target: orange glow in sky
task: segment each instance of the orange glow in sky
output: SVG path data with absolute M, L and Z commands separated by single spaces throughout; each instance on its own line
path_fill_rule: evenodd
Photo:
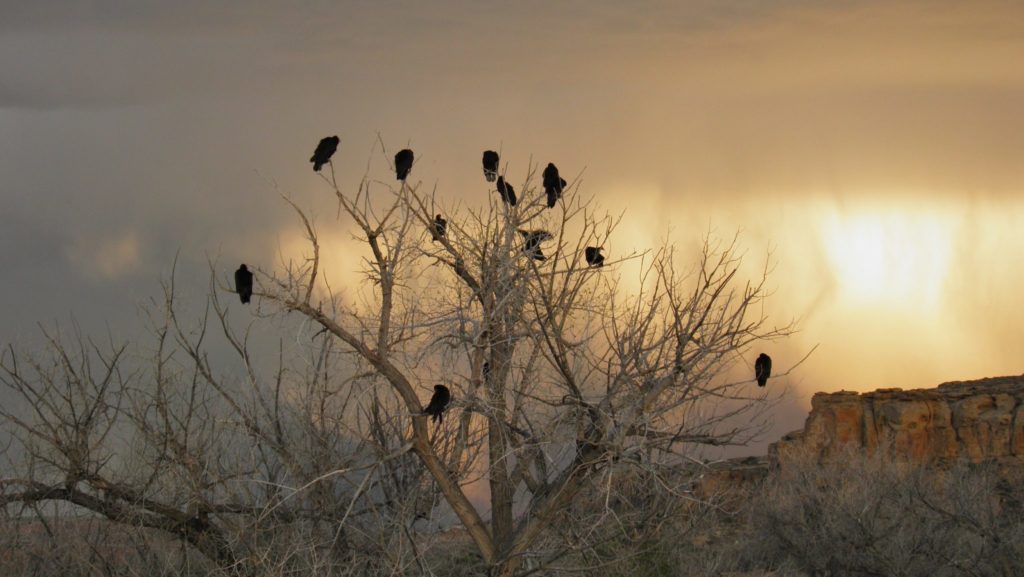
M 833 274 L 839 285 L 839 298 L 851 305 L 899 307 L 918 310 L 922 313 L 931 313 L 942 304 L 945 283 L 950 269 L 954 234 L 953 221 L 934 214 L 896 211 L 884 208 L 847 215 L 833 214 L 826 216 L 821 224 L 821 241 L 825 248 Z

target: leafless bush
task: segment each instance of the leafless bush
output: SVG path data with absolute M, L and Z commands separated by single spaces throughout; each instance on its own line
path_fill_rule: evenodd
M 718 483 L 713 494 L 694 488 L 695 479 L 709 471 L 708 465 L 692 464 L 663 469 L 655 479 L 649 469 L 618 467 L 607 484 L 597 483 L 579 496 L 557 525 L 579 533 L 584 527 L 587 535 L 578 537 L 576 541 L 589 545 L 566 555 L 551 567 L 561 571 L 552 574 L 599 574 L 605 577 L 807 577 L 792 563 L 769 563 L 756 551 L 751 550 L 753 540 L 749 520 L 751 492 L 759 483 L 743 484 L 728 488 L 728 495 L 719 492 L 726 488 Z M 594 518 L 597 511 L 606 518 L 602 520 Z
M 5 521 L 0 527 L 0 574 L 23 577 L 36 576 L 40 577 L 90 575 L 109 577 L 149 576 L 158 577 L 183 577 L 209 574 L 211 568 L 201 555 L 191 560 L 177 542 L 160 532 L 111 523 L 99 518 L 68 515 L 44 515 L 39 517 Z
M 993 465 L 977 466 L 959 463 L 945 470 L 895 463 L 853 452 L 824 466 L 810 460 L 787 467 L 784 475 L 772 483 L 754 506 L 755 537 L 753 547 L 768 562 L 793 561 L 809 575 L 852 576 L 1008 576 L 1024 574 L 1024 521 L 1020 507 L 1024 489 L 1007 471 L 999 471 Z
M 368 575 L 414 566 L 421 551 L 412 546 L 415 516 L 433 509 L 434 489 L 402 447 L 388 444 L 400 437 L 397 420 L 381 418 L 389 399 L 376 395 L 327 339 L 307 348 L 308 357 L 288 358 L 281 342 L 268 363 L 254 355 L 249 334 L 236 334 L 227 321 L 228 312 L 214 292 L 205 315 L 189 326 L 180 321 L 173 283 L 167 284 L 166 298 L 153 308 L 153 341 L 137 347 L 96 342 L 76 333 L 46 332 L 47 348 L 25 354 L 10 346 L 0 358 L 0 382 L 14 398 L 0 408 L 7 442 L 0 506 L 8 527 L 19 527 L 32 518 L 47 531 L 34 531 L 24 550 L 46 552 L 31 574 L 64 575 L 71 566 L 89 567 L 82 574 L 121 575 L 147 558 L 147 574 L 200 574 L 283 575 L 287 574 Z M 67 517 L 85 513 L 109 522 L 146 531 L 116 533 L 133 545 L 132 563 L 108 547 L 90 547 L 88 540 L 76 539 L 72 548 L 60 537 L 91 520 Z M 211 332 L 218 328 L 243 374 L 216 370 L 211 360 Z M 181 546 L 181 555 L 167 557 L 162 552 Z M 226 365 L 230 355 L 218 355 Z

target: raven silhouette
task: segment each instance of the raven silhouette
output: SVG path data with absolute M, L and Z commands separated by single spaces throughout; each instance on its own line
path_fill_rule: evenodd
M 235 272 L 235 277 L 236 291 L 239 295 L 242 304 L 248 304 L 251 298 L 253 289 L 253 274 L 250 272 L 245 264 L 241 264 L 239 268 Z
M 451 398 L 450 390 L 442 384 L 434 385 L 434 392 L 428 405 L 423 409 L 423 413 L 431 416 L 434 422 L 441 423 L 443 419 L 443 413 L 450 402 Z
M 767 354 L 761 353 L 755 362 L 755 375 L 759 387 L 762 387 L 766 386 L 767 381 L 770 376 L 772 364 L 772 360 Z
M 484 174 L 487 182 L 493 182 L 496 180 L 499 163 L 499 157 L 498 153 L 492 150 L 486 150 L 483 154 L 482 162 Z
M 520 230 L 518 231 L 524 238 L 524 245 L 523 252 L 535 260 L 539 261 L 543 261 L 547 258 L 543 253 L 540 247 L 541 242 L 549 240 L 553 238 L 549 232 L 541 230 L 535 231 L 530 231 Z
M 511 206 L 516 206 L 517 200 L 513 187 L 504 180 L 503 176 L 497 176 L 497 189 L 503 201 Z
M 412 167 L 414 160 L 414 154 L 412 150 L 408 149 L 404 149 L 395 154 L 395 167 L 397 179 L 401 181 L 405 181 Z
M 336 151 L 340 141 L 339 137 L 335 135 L 321 139 L 309 161 L 313 163 L 314 170 L 319 172 L 323 165 L 327 163 Z
M 446 233 L 447 220 L 443 218 L 441 214 L 437 214 L 434 219 L 432 233 L 433 241 L 437 241 L 440 237 L 444 237 Z
M 549 163 L 543 173 L 543 184 L 547 197 L 547 204 L 548 208 L 553 208 L 558 198 L 561 198 L 563 189 L 567 184 L 565 180 L 560 177 L 558 169 L 553 163 Z

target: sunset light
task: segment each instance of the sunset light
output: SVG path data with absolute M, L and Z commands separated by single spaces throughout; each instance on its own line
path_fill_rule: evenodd
M 834 213 L 825 218 L 821 228 L 822 241 L 842 300 L 849 305 L 890 305 L 902 307 L 931 309 L 941 304 L 944 285 L 949 273 L 954 231 L 951 225 L 953 220 L 936 214 L 882 209 L 848 214 Z

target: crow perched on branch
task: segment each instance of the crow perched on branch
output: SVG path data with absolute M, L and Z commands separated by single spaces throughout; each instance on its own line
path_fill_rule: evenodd
M 547 197 L 547 207 L 552 208 L 555 206 L 557 199 L 561 198 L 563 189 L 567 184 L 565 180 L 560 177 L 558 169 L 553 163 L 549 163 L 543 173 L 543 184 Z
M 595 247 L 589 246 L 585 248 L 585 257 L 588 264 L 594 267 L 602 267 L 604 262 L 605 258 L 601 253 L 602 247 Z
M 336 151 L 340 141 L 339 137 L 335 135 L 321 139 L 309 161 L 313 163 L 314 170 L 319 172 L 323 165 L 327 163 Z
M 443 419 L 443 413 L 450 402 L 451 398 L 450 390 L 442 384 L 434 385 L 434 392 L 428 405 L 423 410 L 423 414 L 432 416 L 433 421 L 440 424 Z
M 408 149 L 404 149 L 395 154 L 395 167 L 397 179 L 401 181 L 405 181 L 413 165 L 414 159 L 414 154 L 412 150 Z
M 503 176 L 497 176 L 497 189 L 503 201 L 511 206 L 516 206 L 517 200 L 513 187 L 504 180 Z
M 766 386 L 767 381 L 770 376 L 772 364 L 772 360 L 768 355 L 761 353 L 755 362 L 755 375 L 759 387 L 763 387 Z
M 540 247 L 540 243 L 554 238 L 549 232 L 541 230 L 535 231 L 530 231 L 520 230 L 518 231 L 524 238 L 524 245 L 523 252 L 535 260 L 539 261 L 543 261 L 547 258 L 543 253 Z
M 437 214 L 434 219 L 432 233 L 433 241 L 437 241 L 440 237 L 444 237 L 446 233 L 447 220 L 443 218 L 441 214 Z
M 499 163 L 499 157 L 498 153 L 492 150 L 486 150 L 483 154 L 482 162 L 484 174 L 487 182 L 493 182 L 496 180 Z
M 245 264 L 241 264 L 239 268 L 235 272 L 235 279 L 236 291 L 239 295 L 242 304 L 249 304 L 253 290 L 253 274 L 250 272 Z

